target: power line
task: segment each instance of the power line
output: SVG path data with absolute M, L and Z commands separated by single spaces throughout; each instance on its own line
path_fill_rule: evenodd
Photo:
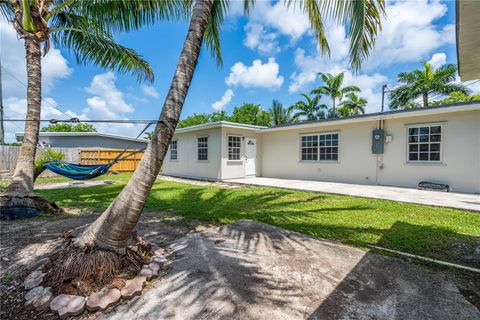
M 7 69 L 5 67 L 1 66 L 1 68 L 5 71 L 17 81 L 21 84 L 26 88 L 28 88 L 28 87 L 23 81 L 19 79 L 11 72 Z M 68 118 L 72 117 L 68 114 L 64 112 L 54 105 L 47 100 L 42 99 L 42 102 L 44 102 L 64 115 Z

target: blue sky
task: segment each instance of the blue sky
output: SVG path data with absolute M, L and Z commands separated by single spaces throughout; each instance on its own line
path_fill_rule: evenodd
M 233 2 L 230 15 L 223 27 L 221 34 L 224 65 L 219 69 L 207 50 L 203 48 L 191 87 L 181 116 L 218 110 L 232 111 L 233 107 L 248 102 L 261 104 L 266 110 L 270 107 L 272 99 L 279 99 L 287 107 L 300 99 L 300 93 L 309 91 L 320 84 L 315 72 L 335 72 L 345 71 L 345 84 L 360 86 L 364 97 L 370 101 L 366 112 L 379 111 L 381 98 L 381 86 L 386 83 L 391 87 L 396 86 L 395 77 L 400 72 L 417 68 L 420 61 L 429 60 L 436 66 L 446 63 L 456 63 L 455 34 L 455 2 L 420 1 L 396 1 L 387 3 L 387 14 L 375 48 L 359 73 L 354 75 L 348 68 L 348 41 L 343 27 L 327 23 L 327 33 L 332 51 L 330 59 L 320 54 L 308 26 L 308 21 L 301 12 L 286 10 L 282 2 L 258 1 L 251 15 L 247 18 L 241 14 L 240 2 Z M 51 106 L 55 106 L 72 116 L 77 116 L 83 119 L 157 119 L 170 83 L 188 26 L 186 23 L 159 22 L 152 26 L 126 34 L 117 34 L 118 41 L 142 54 L 151 64 L 155 73 L 155 83 L 138 83 L 134 77 L 118 75 L 94 66 L 78 66 L 68 53 L 60 48 L 51 50 L 43 62 L 44 91 L 43 118 L 66 118 Z M 0 44 L 2 65 L 22 82 L 26 82 L 23 43 L 17 39 L 12 27 L 4 21 L 0 21 L 1 33 Z M 26 104 L 24 87 L 8 73 L 3 72 L 4 103 L 6 107 L 6 118 L 18 118 L 25 114 Z M 141 129 L 133 125 L 105 125 L 98 125 L 98 131 L 134 136 Z M 12 140 L 14 133 L 22 130 L 22 123 L 6 125 L 7 139 Z M 477 92 L 480 87 L 471 86 Z

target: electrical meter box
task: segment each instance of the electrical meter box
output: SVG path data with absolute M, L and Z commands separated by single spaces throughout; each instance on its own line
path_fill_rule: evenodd
M 382 154 L 385 152 L 384 151 L 385 131 L 381 129 L 377 129 L 372 131 L 372 153 L 375 154 Z

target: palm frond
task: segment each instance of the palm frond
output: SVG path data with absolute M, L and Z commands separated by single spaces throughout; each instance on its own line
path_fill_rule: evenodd
M 78 63 L 83 64 L 92 63 L 96 65 L 116 71 L 122 74 L 131 73 L 136 76 L 139 81 L 153 81 L 154 77 L 153 71 L 149 63 L 133 50 L 125 47 L 117 43 L 109 32 L 105 31 L 102 27 L 86 17 L 63 11 L 56 14 L 52 19 L 52 41 L 58 46 L 63 47 L 69 51 Z
M 218 66 L 222 66 L 223 64 L 219 31 L 226 15 L 228 14 L 229 0 L 216 0 L 213 4 L 210 18 L 206 27 L 204 39 L 206 46 L 210 51 L 212 56 L 216 61 Z
M 165 0 L 97 0 L 93 1 L 75 1 L 68 9 L 79 15 L 87 17 L 95 21 L 102 26 L 104 30 L 111 32 L 117 32 L 130 31 L 145 26 L 154 24 L 157 20 L 169 20 L 188 19 L 190 12 L 189 1 Z

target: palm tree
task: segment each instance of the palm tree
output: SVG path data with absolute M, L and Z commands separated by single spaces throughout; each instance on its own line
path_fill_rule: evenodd
M 296 110 L 291 119 L 295 122 L 302 118 L 308 120 L 318 120 L 326 117 L 325 110 L 329 108 L 324 104 L 320 104 L 321 95 L 315 95 L 312 99 L 312 97 L 306 94 L 301 94 L 305 99 L 305 101 L 299 101 L 290 107 L 291 111 Z
M 341 87 L 343 82 L 344 76 L 344 71 L 336 75 L 333 75 L 329 73 L 323 73 L 319 72 L 318 75 L 324 84 L 324 85 L 317 88 L 311 91 L 312 94 L 321 94 L 329 96 L 332 100 L 332 113 L 334 119 L 336 115 L 336 100 L 341 101 L 344 95 L 348 93 L 355 92 L 359 92 L 360 88 L 356 86 L 351 86 Z
M 105 252 L 109 252 L 108 258 L 112 258 L 111 252 L 123 252 L 132 239 L 132 233 L 141 215 L 147 198 L 162 165 L 166 152 L 179 120 L 183 105 L 196 67 L 203 41 L 221 65 L 221 55 L 219 30 L 229 7 L 229 1 L 198 0 L 185 1 L 192 10 L 188 31 L 171 84 L 151 140 L 138 167 L 125 187 L 105 211 L 74 241 L 77 255 L 68 259 L 71 265 L 84 265 L 85 248 L 98 248 L 88 257 L 113 265 L 105 257 Z M 330 52 L 323 28 L 322 15 L 328 16 L 349 26 L 349 35 L 351 42 L 351 67 L 357 69 L 368 54 L 380 25 L 380 19 L 384 12 L 384 0 L 379 0 L 344 2 L 326 2 L 320 7 L 317 1 L 300 1 L 294 2 L 286 0 L 284 4 L 296 6 L 308 15 L 314 33 L 323 52 Z M 247 13 L 255 1 L 244 0 Z M 90 269 L 89 272 L 95 272 L 95 268 L 85 267 L 78 267 L 76 271 Z M 66 272 L 74 278 L 80 273 Z M 58 265 L 57 271 L 63 267 Z
M 346 94 L 346 96 L 347 100 L 341 102 L 340 105 L 342 107 L 343 113 L 342 115 L 345 116 L 353 115 L 354 116 L 362 114 L 366 113 L 365 112 L 365 108 L 368 102 L 368 100 L 364 98 L 358 96 L 353 92 Z
M 288 123 L 291 121 L 291 116 L 290 111 L 292 111 L 288 108 L 284 108 L 282 104 L 277 100 L 273 100 L 272 105 L 272 106 L 269 111 L 272 116 L 272 124 L 275 125 L 280 125 Z
M 408 72 L 403 72 L 398 75 L 397 80 L 403 84 L 390 92 L 390 108 L 395 109 L 406 108 L 407 105 L 411 107 L 417 104 L 413 101 L 418 98 L 422 98 L 423 107 L 429 106 L 429 96 L 432 94 L 449 94 L 455 92 L 459 92 L 467 94 L 471 91 L 461 84 L 453 83 L 455 81 L 457 72 L 457 66 L 453 64 L 449 64 L 442 66 L 437 69 L 433 68 L 431 64 L 427 62 L 422 62 L 423 69 L 419 69 Z
M 76 1 L 72 0 L 58 1 L 17 0 L 5 1 L 0 1 L 0 11 L 13 26 L 17 32 L 18 36 L 24 40 L 26 54 L 27 76 L 27 109 L 25 127 L 25 135 L 20 150 L 12 180 L 7 192 L 9 196 L 17 196 L 24 197 L 33 195 L 34 170 L 34 162 L 40 124 L 41 102 L 41 69 L 42 47 L 44 56 L 48 53 L 51 42 L 70 51 L 74 56 L 77 62 L 82 64 L 91 63 L 106 68 L 114 70 L 122 74 L 131 73 L 135 75 L 139 81 L 146 80 L 153 81 L 153 72 L 148 62 L 134 51 L 119 44 L 115 41 L 112 34 L 114 30 L 128 29 L 128 24 L 123 23 L 122 19 L 131 19 L 136 21 L 138 25 L 163 15 L 170 15 L 172 11 L 170 1 L 113 0 L 87 1 Z

